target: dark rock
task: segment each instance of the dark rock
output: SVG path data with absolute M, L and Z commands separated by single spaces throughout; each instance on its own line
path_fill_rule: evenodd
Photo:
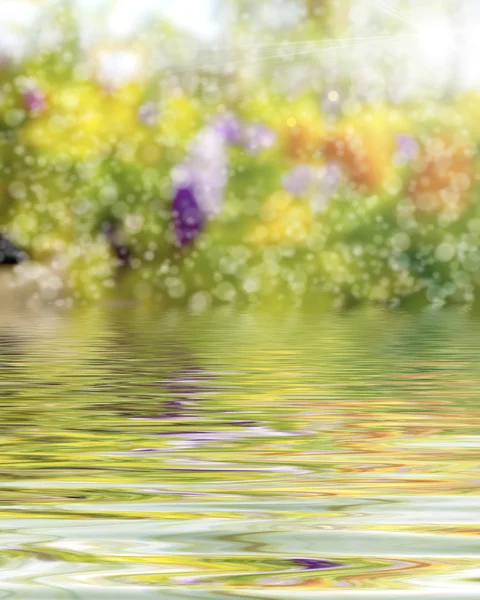
M 16 265 L 28 259 L 28 255 L 24 251 L 19 248 L 7 238 L 0 234 L 0 265 Z
M 120 222 L 116 220 L 106 220 L 102 226 L 102 230 L 108 241 L 112 251 L 117 261 L 118 266 L 125 267 L 130 265 L 132 258 L 131 250 L 125 241 L 123 235 Z

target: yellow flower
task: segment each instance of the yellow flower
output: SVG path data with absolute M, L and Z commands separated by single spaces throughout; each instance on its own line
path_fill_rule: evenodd
M 328 159 L 340 161 L 354 184 L 371 191 L 378 190 L 386 185 L 394 171 L 393 157 L 395 150 L 395 140 L 394 136 L 396 132 L 408 133 L 410 129 L 409 123 L 399 112 L 382 106 L 368 108 L 358 115 L 345 119 L 326 136 L 323 148 Z
M 262 209 L 262 213 L 263 222 L 255 226 L 249 240 L 255 244 L 277 244 L 281 243 L 294 244 L 299 244 L 305 241 L 310 234 L 313 222 L 313 215 L 310 205 L 304 201 L 298 200 L 291 195 L 284 191 L 278 191 L 267 199 Z
M 49 97 L 50 102 L 49 111 L 43 116 L 28 123 L 21 133 L 23 141 L 45 151 L 54 151 L 76 159 L 80 159 L 97 152 L 105 144 L 104 129 L 104 117 L 100 95 L 94 86 L 87 84 L 76 84 L 52 90 Z
M 192 136 L 197 129 L 199 124 L 199 116 L 198 111 L 192 100 L 183 94 L 176 94 L 166 99 L 159 122 L 159 132 L 162 139 L 168 146 L 183 146 Z
M 49 94 L 49 110 L 45 115 L 28 123 L 21 133 L 24 142 L 43 150 L 65 155 L 75 160 L 81 160 L 100 153 L 107 152 L 117 143 L 124 140 L 136 145 L 143 141 L 145 134 L 138 124 L 136 116 L 136 107 L 139 96 L 139 88 L 131 85 L 116 90 L 115 94 L 109 94 L 94 84 L 86 82 L 67 85 L 51 90 Z

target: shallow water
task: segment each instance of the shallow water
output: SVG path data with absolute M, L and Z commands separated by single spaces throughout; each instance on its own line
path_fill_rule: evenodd
M 461 312 L 429 312 L 413 315 L 370 310 L 323 316 L 291 311 L 238 313 L 221 309 L 198 316 L 118 305 L 74 314 L 9 312 L 0 316 L 1 471 L 0 486 L 0 599 L 135 598 L 221 600 L 240 598 L 295 599 L 480 599 L 480 411 L 480 318 Z

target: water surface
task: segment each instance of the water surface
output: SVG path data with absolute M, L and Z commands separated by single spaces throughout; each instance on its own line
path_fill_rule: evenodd
M 7 311 L 0 317 L 0 428 L 0 599 L 161 599 L 230 600 L 238 598 L 295 599 L 480 599 L 480 478 L 479 459 L 480 319 L 468 313 L 451 311 L 416 314 L 368 310 L 321 316 L 298 311 L 212 311 L 201 315 L 117 305 L 70 313 Z

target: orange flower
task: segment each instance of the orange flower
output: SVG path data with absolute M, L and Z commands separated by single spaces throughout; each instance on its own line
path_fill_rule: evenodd
M 417 207 L 421 210 L 426 211 L 449 210 L 460 211 L 466 208 L 470 200 L 470 193 L 474 180 L 474 168 L 473 153 L 468 146 L 445 137 L 431 138 L 425 147 L 416 169 L 416 173 L 410 185 L 410 193 Z
M 333 128 L 326 137 L 323 149 L 327 159 L 338 161 L 343 167 L 353 184 L 357 185 L 362 192 L 374 192 L 386 187 L 395 175 L 394 156 L 396 148 L 395 135 L 400 132 L 407 134 L 410 130 L 409 123 L 401 114 L 391 107 L 380 105 L 373 105 L 364 108 L 360 114 L 346 118 Z
M 392 148 L 381 148 L 380 152 L 375 148 L 370 148 L 370 144 L 366 136 L 352 129 L 333 134 L 326 139 L 323 149 L 326 156 L 329 160 L 336 160 L 342 165 L 354 184 L 369 191 L 374 191 L 384 185 L 391 164 Z
M 321 155 L 322 136 L 319 132 L 314 130 L 303 124 L 298 124 L 293 127 L 289 127 L 286 132 L 285 139 L 287 156 L 292 160 L 306 163 L 317 162 Z

